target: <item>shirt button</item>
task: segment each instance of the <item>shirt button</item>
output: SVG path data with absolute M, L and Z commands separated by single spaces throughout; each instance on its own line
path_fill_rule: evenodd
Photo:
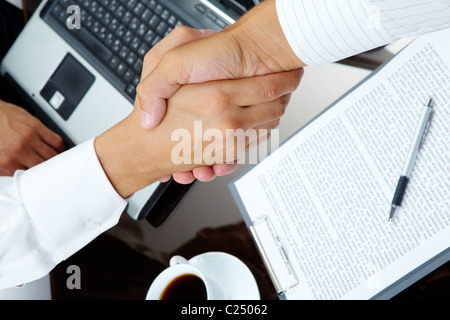
M 87 225 L 87 229 L 90 230 L 95 230 L 101 226 L 101 222 L 98 220 L 90 218 L 87 218 L 86 221 Z

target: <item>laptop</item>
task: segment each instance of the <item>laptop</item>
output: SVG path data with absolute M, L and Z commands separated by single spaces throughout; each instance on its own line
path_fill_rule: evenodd
M 124 118 L 132 111 L 144 55 L 176 26 L 182 24 L 196 28 L 207 28 L 219 31 L 234 23 L 238 18 L 259 1 L 252 0 L 43 0 L 3 60 L 0 69 L 1 73 L 23 96 L 44 122 L 63 136 L 68 146 L 74 146 L 99 135 Z M 172 180 L 166 183 L 157 182 L 134 194 L 129 200 L 127 212 L 133 219 L 147 219 L 154 226 L 160 226 L 192 185 L 181 185 Z

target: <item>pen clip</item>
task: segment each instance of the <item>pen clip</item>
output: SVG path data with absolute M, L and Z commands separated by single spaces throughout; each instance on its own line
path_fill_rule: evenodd
M 434 112 L 432 111 L 431 111 L 428 118 L 427 123 L 422 136 L 420 144 L 420 146 L 421 148 L 423 144 L 428 133 L 431 122 L 431 118 L 432 118 Z

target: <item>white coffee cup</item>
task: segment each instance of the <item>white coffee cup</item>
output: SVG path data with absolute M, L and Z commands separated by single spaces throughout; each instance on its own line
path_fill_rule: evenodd
M 187 275 L 194 275 L 201 279 L 206 289 L 206 299 L 211 300 L 220 299 L 221 293 L 221 288 L 202 274 L 197 268 L 193 266 L 184 258 L 180 256 L 175 256 L 170 259 L 169 267 L 167 268 L 157 276 L 151 285 L 147 294 L 146 300 L 161 300 L 164 292 L 173 282 L 177 278 Z

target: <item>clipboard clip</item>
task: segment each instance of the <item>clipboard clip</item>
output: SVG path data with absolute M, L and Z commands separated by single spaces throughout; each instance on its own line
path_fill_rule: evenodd
M 286 253 L 273 225 L 268 216 L 262 216 L 252 221 L 249 229 L 254 239 L 270 277 L 274 285 L 278 295 L 283 295 L 289 290 L 298 285 L 299 281 L 289 261 Z

